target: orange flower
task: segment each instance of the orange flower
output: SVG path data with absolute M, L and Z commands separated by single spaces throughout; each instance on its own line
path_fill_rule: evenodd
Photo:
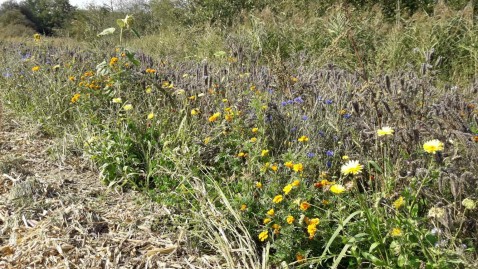
M 302 211 L 306 211 L 311 206 L 310 203 L 309 203 L 305 201 L 304 201 L 300 203 L 300 206 L 299 206 Z

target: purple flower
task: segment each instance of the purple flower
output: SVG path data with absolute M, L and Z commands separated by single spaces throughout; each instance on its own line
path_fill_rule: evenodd
M 288 99 L 287 104 L 293 104 L 295 102 L 293 100 L 289 100 Z
M 315 153 L 311 152 L 309 152 L 308 154 L 307 152 L 307 157 L 310 158 L 311 158 L 315 157 Z
M 329 99 L 324 102 L 329 105 L 333 103 L 333 102 L 334 101 Z
M 302 116 L 302 120 L 304 120 L 304 121 L 308 119 L 308 116 L 304 115 Z
M 324 137 L 325 135 L 326 134 L 322 131 L 320 131 L 318 132 L 321 137 Z
M 304 101 L 301 97 L 300 95 L 298 98 L 297 96 L 294 100 L 295 103 L 299 103 L 299 104 L 304 102 Z
M 332 166 L 332 162 L 329 160 L 328 162 L 327 160 L 326 166 L 329 168 L 333 167 Z
M 297 129 L 297 127 L 293 127 L 292 129 L 291 127 L 291 132 L 295 132 Z
M 327 150 L 326 153 L 326 155 L 330 157 L 334 155 L 334 152 L 331 150 Z
M 344 120 L 345 119 L 349 119 L 351 116 L 351 114 L 349 113 L 347 113 L 343 115 Z
M 282 107 L 283 106 L 287 106 L 285 105 L 289 104 L 285 101 L 281 102 Z

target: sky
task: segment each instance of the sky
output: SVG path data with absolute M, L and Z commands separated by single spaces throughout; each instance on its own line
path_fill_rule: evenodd
M 109 0 L 69 0 L 70 4 L 77 7 L 82 8 L 86 7 L 87 5 L 92 3 L 96 5 L 101 5 L 105 3 L 107 3 L 108 4 L 112 2 Z M 1 4 L 8 1 L 9 0 L 0 0 L 0 4 Z M 18 0 L 16 1 L 19 2 Z

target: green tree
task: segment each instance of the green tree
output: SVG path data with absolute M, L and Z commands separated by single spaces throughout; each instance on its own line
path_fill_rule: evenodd
M 27 17 L 30 20 L 35 24 L 37 31 L 43 33 L 47 35 L 52 35 L 56 29 L 63 28 L 71 19 L 74 13 L 75 9 L 69 2 L 68 0 L 26 0 L 20 4 L 22 11 Z

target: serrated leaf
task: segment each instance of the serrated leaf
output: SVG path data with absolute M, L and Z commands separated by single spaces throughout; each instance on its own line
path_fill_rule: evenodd
M 101 36 L 113 34 L 114 33 L 116 29 L 113 26 L 112 28 L 108 28 L 103 30 L 102 32 L 97 35 L 97 36 Z

